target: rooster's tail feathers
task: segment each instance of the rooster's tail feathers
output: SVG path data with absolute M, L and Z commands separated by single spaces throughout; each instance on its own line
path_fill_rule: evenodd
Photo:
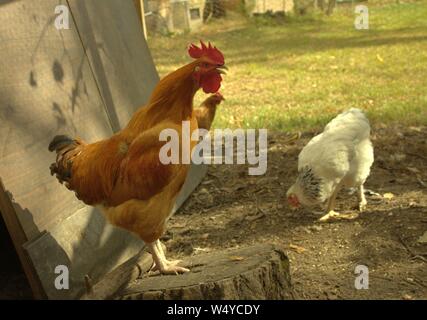
M 56 151 L 58 152 L 65 147 L 73 143 L 75 140 L 65 135 L 56 135 L 50 143 L 48 148 L 50 152 Z
M 65 135 L 59 135 L 54 137 L 48 147 L 50 152 L 56 151 L 57 156 L 55 162 L 51 164 L 50 168 L 51 174 L 56 176 L 60 183 L 64 183 L 69 189 L 70 187 L 68 183 L 71 180 L 72 172 L 73 161 L 77 155 L 78 156 L 82 149 L 81 147 L 84 146 L 84 143 L 78 139 L 74 139 L 69 137 Z

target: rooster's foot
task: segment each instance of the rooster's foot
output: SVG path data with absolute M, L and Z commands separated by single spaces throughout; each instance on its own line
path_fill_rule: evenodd
M 174 260 L 170 261 L 166 259 L 164 259 L 162 263 L 168 266 L 176 266 L 183 260 Z M 160 271 L 160 269 L 154 261 L 153 264 L 153 265 L 150 269 L 150 271 Z
M 154 264 L 150 271 L 151 272 L 158 271 L 162 274 L 172 274 L 176 275 L 189 272 L 190 270 L 186 268 L 178 266 L 177 264 L 181 262 L 181 260 L 177 260 L 169 261 L 166 260 L 160 267 L 156 264 Z
M 150 271 L 158 271 L 162 274 L 177 274 L 189 272 L 190 270 L 186 268 L 176 265 L 182 261 L 176 260 L 170 261 L 166 259 L 163 249 L 159 240 L 148 244 L 148 248 L 151 253 L 153 257 L 154 264 Z

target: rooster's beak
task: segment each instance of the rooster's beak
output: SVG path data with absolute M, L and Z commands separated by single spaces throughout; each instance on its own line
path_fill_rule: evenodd
M 221 65 L 223 66 L 220 66 L 216 68 L 219 74 L 223 74 L 226 75 L 228 70 L 229 70 L 227 66 L 225 65 Z

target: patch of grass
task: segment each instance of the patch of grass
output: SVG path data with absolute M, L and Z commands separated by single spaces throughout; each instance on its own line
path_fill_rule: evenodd
M 339 112 L 350 107 L 357 107 L 366 110 L 373 123 L 387 123 L 396 121 L 410 125 L 427 124 L 427 0 L 414 3 L 393 4 L 384 6 L 369 7 L 370 30 L 355 30 L 354 25 L 355 14 L 349 6 L 340 8 L 330 17 L 315 15 L 301 19 L 297 17 L 287 18 L 283 23 L 269 22 L 264 19 L 253 20 L 236 16 L 204 26 L 197 33 L 187 34 L 167 38 L 159 37 L 148 39 L 159 72 L 162 76 L 189 62 L 186 52 L 186 45 L 199 39 L 211 41 L 224 52 L 230 71 L 223 83 L 222 93 L 227 99 L 218 111 L 214 127 L 264 128 L 287 131 L 312 129 L 322 126 Z M 206 97 L 200 92 L 196 98 L 198 104 Z

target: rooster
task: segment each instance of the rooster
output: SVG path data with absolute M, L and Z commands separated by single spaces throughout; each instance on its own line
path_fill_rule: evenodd
M 125 229 L 137 235 L 146 243 L 154 262 L 153 270 L 158 270 L 164 274 L 188 273 L 189 269 L 178 266 L 179 261 L 167 261 L 159 238 L 164 234 L 168 217 L 187 176 L 189 164 L 163 164 L 160 160 L 159 151 L 166 142 L 158 138 L 163 129 L 175 129 L 179 134 L 181 142 L 183 120 L 189 122 L 191 133 L 199 128 L 193 110 L 193 98 L 201 87 L 205 93 L 217 93 L 221 86 L 222 76 L 226 71 L 223 54 L 215 47 L 201 43 L 201 47 L 191 44 L 187 52 L 195 60 L 164 77 L 155 88 L 147 105 L 136 111 L 125 128 L 107 139 L 93 143 L 86 143 L 79 139 L 62 135 L 54 137 L 48 149 L 57 153 L 56 162 L 51 165 L 51 173 L 70 190 L 74 191 L 78 199 L 89 205 L 99 207 L 111 224 Z M 197 142 L 191 141 L 191 151 Z
M 302 204 L 309 207 L 327 202 L 326 214 L 319 221 L 326 221 L 339 215 L 334 209 L 337 194 L 342 187 L 356 187 L 359 201 L 359 210 L 363 211 L 367 204 L 364 192 L 364 183 L 369 175 L 371 166 L 374 160 L 373 146 L 370 140 L 370 128 L 369 121 L 361 110 L 354 108 L 342 113 L 328 123 L 323 132 L 311 139 L 301 152 L 298 159 L 298 176 L 296 181 L 287 192 L 288 203 L 293 207 L 298 207 Z
M 224 100 L 224 98 L 219 91 L 206 99 L 200 106 L 200 107 L 194 110 L 196 118 L 198 123 L 198 127 L 201 129 L 205 129 L 209 131 L 213 122 L 216 112 L 217 106 Z

